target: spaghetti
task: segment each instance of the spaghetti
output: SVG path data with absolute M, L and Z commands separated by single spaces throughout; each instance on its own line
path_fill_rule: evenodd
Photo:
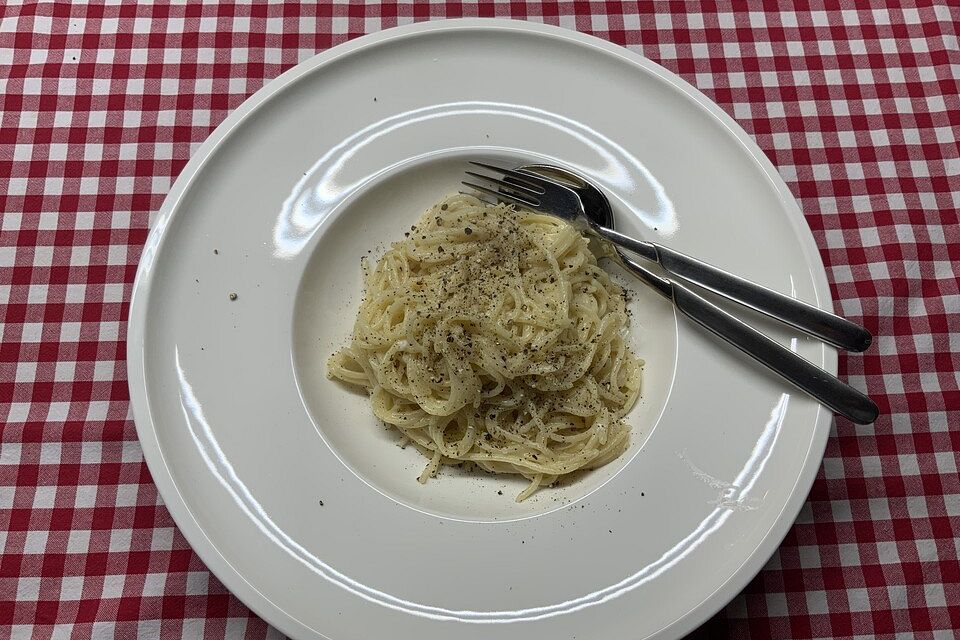
M 517 497 L 518 503 L 541 487 L 577 470 L 598 467 L 618 457 L 628 446 L 629 430 L 622 419 L 639 397 L 642 365 L 625 343 L 628 320 L 622 291 L 599 266 L 584 237 L 575 228 L 555 218 L 502 205 L 490 205 L 465 194 L 448 197 L 424 213 L 403 240 L 395 243 L 372 269 L 364 260 L 365 291 L 349 345 L 328 359 L 328 376 L 367 389 L 376 417 L 398 429 L 430 459 L 419 481 L 424 482 L 444 465 L 471 463 L 489 472 L 520 474 L 531 482 Z

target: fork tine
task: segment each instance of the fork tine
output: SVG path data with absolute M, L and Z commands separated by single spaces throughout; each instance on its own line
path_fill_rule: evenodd
M 543 182 L 539 177 L 510 169 L 500 167 L 477 161 L 470 161 L 471 164 L 495 171 L 509 177 L 522 182 L 535 190 L 539 190 L 538 193 L 544 193 Z
M 531 188 L 525 185 L 507 181 L 477 173 L 470 171 L 464 171 L 468 175 L 486 181 L 491 182 L 497 185 L 525 195 L 533 196 L 542 195 L 543 192 L 538 192 Z
M 510 194 L 504 193 L 479 185 L 464 181 L 463 180 L 462 184 L 478 191 L 492 196 L 503 201 L 522 206 L 535 208 L 539 206 L 539 202 L 531 202 Z
M 484 194 L 468 193 L 464 191 L 457 192 L 461 195 L 472 197 L 477 199 L 487 204 L 494 205 L 498 204 L 497 202 L 493 202 L 486 198 L 489 198 Z

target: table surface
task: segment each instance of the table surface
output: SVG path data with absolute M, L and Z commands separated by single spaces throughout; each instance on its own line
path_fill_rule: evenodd
M 875 344 L 866 354 L 841 355 L 840 375 L 878 400 L 883 416 L 871 427 L 837 419 L 810 497 L 779 550 L 750 585 L 697 634 L 736 638 L 886 637 L 953 638 L 960 627 L 960 481 L 956 472 L 960 447 L 960 224 L 960 97 L 960 7 L 947 1 L 891 8 L 898 3 L 803 3 L 803 10 L 738 12 L 709 3 L 549 2 L 314 3 L 261 6 L 227 2 L 141 6 L 105 3 L 33 2 L 0 8 L 0 327 L 0 638 L 282 637 L 229 593 L 194 554 L 168 514 L 145 465 L 129 409 L 125 355 L 126 318 L 137 264 L 154 214 L 189 156 L 227 114 L 268 80 L 318 52 L 354 37 L 396 25 L 439 17 L 493 16 L 542 21 L 597 35 L 655 60 L 702 90 L 739 122 L 773 161 L 802 206 L 826 266 L 838 311 L 873 331 Z

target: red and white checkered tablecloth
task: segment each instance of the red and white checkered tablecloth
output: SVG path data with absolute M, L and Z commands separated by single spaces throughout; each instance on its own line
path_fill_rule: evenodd
M 960 9 L 954 0 L 916 2 L 802 2 L 802 9 L 779 9 L 774 1 L 742 12 L 725 2 L 511 1 L 257 3 L 217 2 L 139 6 L 114 0 L 87 4 L 39 0 L 0 7 L 0 327 L 0 638 L 280 638 L 212 577 L 175 527 L 145 466 L 129 409 L 125 362 L 125 324 L 136 267 L 154 213 L 192 152 L 227 114 L 271 78 L 315 53 L 362 34 L 405 23 L 443 17 L 496 16 L 547 22 L 595 34 L 653 59 L 696 85 L 732 115 L 767 153 L 797 196 L 817 240 L 840 311 L 875 332 L 875 344 L 867 353 L 840 356 L 840 374 L 876 399 L 884 415 L 868 428 L 838 419 L 810 498 L 778 552 L 748 588 L 699 632 L 706 636 L 740 638 L 888 637 L 955 638 L 960 631 L 960 482 L 957 471 L 960 448 L 960 148 Z

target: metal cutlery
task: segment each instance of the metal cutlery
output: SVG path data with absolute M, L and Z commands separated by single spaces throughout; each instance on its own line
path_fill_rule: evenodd
M 780 375 L 837 413 L 861 424 L 873 423 L 879 412 L 878 406 L 866 396 L 710 302 L 682 283 L 662 277 L 626 255 L 624 249 L 659 264 L 667 273 L 683 278 L 837 346 L 856 351 L 866 350 L 872 339 L 868 330 L 847 320 L 658 244 L 637 240 L 614 230 L 612 209 L 601 191 L 584 178 L 565 169 L 551 165 L 526 165 L 517 169 L 510 169 L 479 162 L 471 163 L 501 175 L 502 179 L 468 170 L 468 176 L 496 185 L 496 189 L 465 180 L 464 185 L 502 201 L 561 218 L 616 248 L 614 254 L 621 265 L 675 304 L 678 309 L 697 324 L 724 339 Z

